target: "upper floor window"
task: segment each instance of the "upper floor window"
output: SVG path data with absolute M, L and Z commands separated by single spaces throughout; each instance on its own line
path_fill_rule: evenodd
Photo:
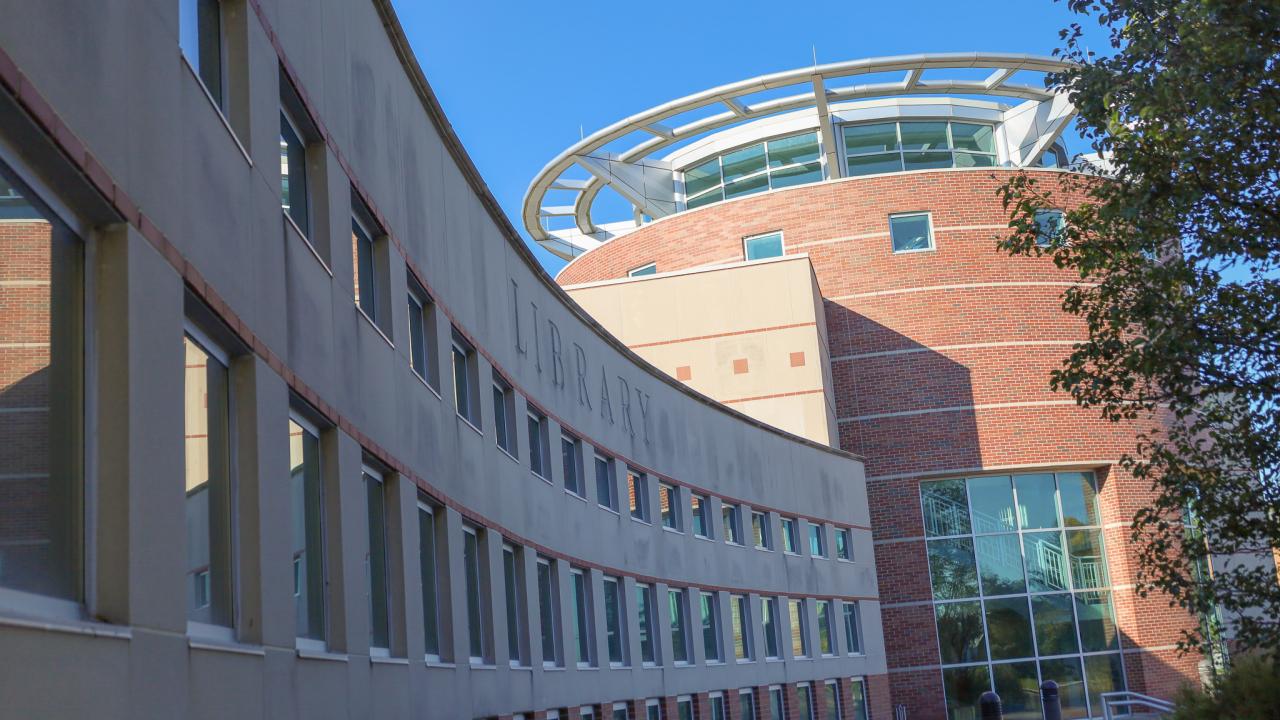
M 565 490 L 580 497 L 585 497 L 585 484 L 583 476 L 583 464 L 581 440 L 565 432 L 561 439 L 564 480 Z
M 710 538 L 712 533 L 708 506 L 709 504 L 709 498 L 705 496 L 692 493 L 691 498 L 692 522 L 693 534 L 698 537 Z
M 743 242 L 745 260 L 750 261 L 783 256 L 783 240 L 781 231 L 767 234 L 744 238 Z
M 599 455 L 595 455 L 594 462 L 597 501 L 600 506 L 616 512 L 618 508 L 618 501 L 614 473 L 614 459 Z
M 222 12 L 222 2 L 218 0 L 179 0 L 179 42 L 183 56 L 199 78 L 215 104 L 221 109 L 225 107 L 223 23 Z
M 610 666 L 621 666 L 628 663 L 628 648 L 626 636 L 627 623 L 624 608 L 624 584 L 621 578 L 605 576 L 602 584 L 605 616 L 606 638 Z
M 281 203 L 285 216 L 323 261 L 328 262 L 328 245 L 323 233 L 313 226 L 313 219 L 322 220 L 323 212 L 312 208 L 312 186 L 320 187 L 323 180 L 320 159 L 323 154 L 323 148 L 318 131 L 292 83 L 282 69 L 279 73 L 280 95 L 280 137 Z
M 438 555 L 441 544 L 437 542 L 437 533 L 442 532 L 443 526 L 441 518 L 443 512 L 436 506 L 427 501 L 425 495 L 419 494 L 418 503 L 418 519 L 420 576 L 422 593 L 425 649 L 426 656 L 433 660 L 438 660 L 442 657 L 440 624 L 439 599 L 440 586 L 438 569 L 441 565 Z
M 722 504 L 722 517 L 724 538 L 726 542 L 736 544 L 742 544 L 742 538 L 740 516 L 740 509 L 737 505 L 727 504 Z
M 515 413 L 514 392 L 510 384 L 494 370 L 492 384 L 494 415 L 494 426 L 497 445 L 500 449 L 514 457 L 517 453 L 516 438 L 516 420 Z
M 455 328 L 452 333 L 452 367 L 455 396 L 455 407 L 458 415 L 476 428 L 480 429 L 480 407 L 478 358 L 475 348 Z
M 845 637 L 845 652 L 852 655 L 862 654 L 860 631 L 860 619 L 858 610 L 859 606 L 856 601 L 843 601 L 842 608 Z
M 914 252 L 932 250 L 934 246 L 931 224 L 931 218 L 929 213 L 922 212 L 890 215 L 889 219 L 892 248 L 894 253 Z
M 628 484 L 629 506 L 631 517 L 644 522 L 650 522 L 649 506 L 647 494 L 647 479 L 644 473 L 628 467 Z
M 790 599 L 788 603 L 790 628 L 792 640 L 792 655 L 796 658 L 809 657 L 808 619 L 805 610 L 805 601 L 801 599 Z
M 679 514 L 679 491 L 677 487 L 671 484 L 663 482 L 659 484 L 659 498 L 662 524 L 664 528 L 681 531 L 681 524 Z
M 832 600 L 819 600 L 816 604 L 816 611 L 818 631 L 819 651 L 823 656 L 833 655 L 835 651 L 834 646 L 835 638 L 832 631 L 834 622 L 832 606 Z
M 79 616 L 83 585 L 84 531 L 82 462 L 84 442 L 84 244 L 8 172 L 8 168 L 0 162 L 0 276 L 9 282 L 3 291 L 4 340 L 13 346 L 0 345 L 0 402 L 7 408 L 0 416 L 0 475 L 4 489 L 0 505 L 0 595 L 39 594 L 42 608 L 50 597 L 64 599 L 68 616 Z M 221 376 L 214 367 L 191 368 L 192 362 L 205 362 L 187 346 L 187 422 L 203 422 L 203 394 L 195 394 L 210 371 L 216 384 Z M 203 442 L 191 436 L 195 429 L 188 429 L 186 445 L 189 453 L 187 491 L 204 476 Z M 212 410 L 218 411 L 218 395 L 215 390 Z
M 559 594 L 554 562 L 540 556 L 536 561 L 536 578 L 538 590 L 540 635 L 543 666 L 552 667 L 560 664 L 559 643 Z
M 1061 241 L 1065 225 L 1064 213 L 1060 210 L 1049 209 L 1051 210 L 1038 210 L 1035 214 L 1035 221 L 1037 228 L 1036 244 L 1042 247 L 1047 247 Z
M 652 586 L 641 583 L 636 583 L 636 605 L 642 664 L 651 665 L 656 664 L 656 644 L 657 640 L 655 615 L 656 609 L 656 603 L 655 592 Z
M 577 568 L 571 568 L 571 580 L 573 592 L 573 610 L 575 643 L 577 654 L 577 666 L 584 667 L 595 665 L 594 644 L 594 616 L 590 580 L 585 571 Z
M 735 659 L 742 661 L 748 661 L 754 659 L 751 633 L 752 628 L 749 607 L 749 598 L 745 595 L 731 595 L 730 604 L 734 651 Z
M 365 465 L 362 472 L 366 501 L 367 533 L 364 560 L 364 574 L 367 580 L 366 590 L 369 608 L 371 653 L 376 651 L 385 656 L 389 653 L 391 635 L 390 590 L 390 570 L 388 564 L 387 539 L 388 538 L 386 496 L 383 476 L 381 472 Z
M 533 473 L 542 479 L 550 481 L 551 477 L 551 465 L 549 439 L 549 421 L 545 415 L 530 406 L 527 413 L 527 422 L 529 438 L 529 452 L 530 468 Z
M 436 330 L 436 311 L 435 304 L 422 286 L 411 275 L 408 280 L 407 302 L 411 369 L 425 382 L 433 388 L 439 388 L 438 348 Z
M 290 491 L 293 523 L 292 542 L 293 587 L 295 603 L 296 634 L 298 638 L 310 640 L 323 644 L 326 637 L 324 592 L 325 582 L 324 543 L 324 509 L 322 479 L 320 464 L 320 441 L 318 428 L 297 414 L 292 413 L 288 423 L 288 439 L 290 458 Z
M 353 289 L 355 303 L 359 310 L 388 337 L 391 333 L 386 310 L 388 297 L 387 290 L 389 282 L 385 242 L 385 234 L 374 218 L 371 211 L 352 188 L 352 212 L 351 233 L 353 268 Z
M 755 548 L 765 550 L 773 550 L 772 536 L 767 514 L 759 511 L 753 511 L 751 515 L 752 521 L 752 528 Z
M 683 170 L 686 208 L 691 209 L 716 202 L 767 190 L 820 181 L 823 176 L 822 158 L 816 131 L 754 144 L 728 152 Z
M 720 632 L 720 618 L 718 597 L 716 593 L 702 592 L 699 598 L 700 615 L 703 638 L 704 659 L 708 662 L 722 662 Z
M 814 557 L 824 558 L 827 556 L 825 532 L 823 526 L 812 522 L 808 524 L 809 530 L 809 543 L 810 555 Z
M 484 554 L 481 539 L 482 529 L 466 525 L 463 535 L 463 562 L 468 629 L 469 658 L 473 664 L 484 663 L 491 657 L 488 635 L 487 608 L 487 597 L 483 587 L 484 567 Z
M 835 533 L 836 549 L 836 557 L 840 560 L 850 561 L 853 559 L 852 540 L 852 530 L 849 528 L 837 528 Z
M 797 526 L 798 522 L 795 518 L 790 518 L 784 517 L 781 521 L 782 528 L 783 550 L 785 553 L 798 554 L 799 539 Z
M 904 121 L 846 125 L 842 128 L 848 176 L 937 168 L 966 167 L 990 167 L 996 164 L 994 129 L 991 125 L 950 121 Z
M 656 263 L 650 263 L 634 268 L 628 271 L 627 275 L 630 277 L 637 277 L 656 274 L 657 270 Z
M 521 559 L 522 550 L 513 545 L 504 543 L 502 548 L 504 581 L 504 589 L 507 623 L 507 641 L 509 653 L 509 664 L 514 667 L 526 666 L 527 655 L 524 650 L 524 621 L 525 615 L 524 568 Z
M 686 664 L 691 661 L 691 657 L 689 645 L 687 595 L 685 589 L 673 589 L 668 590 L 669 625 L 672 639 L 672 656 L 675 664 Z
M 766 659 L 778 659 L 781 655 L 779 634 L 780 630 L 780 623 L 778 599 L 771 597 L 761 597 L 761 619 L 765 643 Z

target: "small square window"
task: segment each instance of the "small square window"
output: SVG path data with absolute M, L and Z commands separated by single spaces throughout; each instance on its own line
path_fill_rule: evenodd
M 1063 212 L 1059 210 L 1040 210 L 1035 213 L 1035 221 L 1037 228 L 1036 245 L 1043 247 L 1048 247 L 1062 241 L 1065 228 L 1065 221 Z
M 768 234 L 745 238 L 743 241 L 745 260 L 750 261 L 783 256 L 784 252 L 782 232 L 776 232 Z
M 631 269 L 626 273 L 630 277 L 637 277 L 656 274 L 657 270 L 656 263 L 651 263 Z
M 893 253 L 933 250 L 934 246 L 930 215 L 926 213 L 911 213 L 909 214 L 891 215 L 889 219 Z

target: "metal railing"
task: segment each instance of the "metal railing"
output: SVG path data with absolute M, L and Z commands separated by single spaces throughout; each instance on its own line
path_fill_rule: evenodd
M 1136 711 L 1163 715 L 1173 712 L 1175 706 L 1171 702 L 1134 692 L 1128 691 L 1102 693 L 1101 698 L 1103 709 L 1103 716 L 1105 720 L 1112 720 L 1124 714 L 1129 714 Z

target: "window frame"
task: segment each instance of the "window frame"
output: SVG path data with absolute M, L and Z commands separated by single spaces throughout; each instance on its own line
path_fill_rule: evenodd
M 822 134 L 818 127 L 758 139 L 718 151 L 713 157 L 704 157 L 678 168 L 680 210 L 685 211 L 765 192 L 819 183 L 832 178 L 827 162 L 827 152 L 823 145 Z M 802 137 L 812 134 L 817 150 L 817 158 L 775 166 L 770 165 L 770 144 L 779 141 Z M 726 183 L 724 176 L 724 156 L 751 148 L 760 145 L 764 163 L 763 167 Z M 710 164 L 714 160 L 717 168 L 718 182 L 691 196 L 687 192 L 686 172 Z M 774 186 L 773 174 L 818 163 L 819 178 L 811 182 Z M 732 198 L 726 196 L 725 187 L 734 183 L 757 178 L 762 176 L 766 179 L 763 188 L 736 195 Z M 715 195 L 719 192 L 719 199 L 690 206 L 690 202 Z
M 691 492 L 690 497 L 690 513 L 691 517 L 690 530 L 693 537 L 705 540 L 714 540 L 714 530 L 712 526 L 712 520 L 709 508 L 711 495 Z M 699 523 L 702 527 L 699 531 Z
M 825 525 L 809 521 L 807 523 L 809 530 L 808 544 L 809 554 L 813 557 L 823 559 L 827 559 L 829 554 L 827 546 L 826 531 Z
M 739 547 L 743 546 L 741 515 L 741 505 L 734 503 L 728 503 L 721 500 L 721 507 L 722 531 L 725 543 Z
M 409 320 L 409 351 L 410 367 L 413 373 L 439 397 L 439 360 L 435 301 L 411 273 L 407 281 L 407 299 L 406 303 Z M 413 337 L 415 325 L 422 338 L 422 369 L 416 365 L 414 355 L 417 350 Z
M 598 668 L 597 663 L 595 641 L 595 623 L 592 582 L 592 574 L 586 569 L 570 565 L 570 586 L 574 599 L 574 605 L 576 612 L 574 616 L 576 667 L 580 669 Z M 585 646 L 585 658 L 582 652 Z M 579 588 L 582 592 L 579 597 Z
M 755 549 L 768 552 L 774 552 L 774 544 L 772 536 L 772 527 L 770 521 L 770 513 L 766 511 L 752 509 L 752 522 L 753 542 Z M 756 543 L 755 538 L 755 521 L 756 517 L 760 517 L 760 543 Z
M 658 484 L 659 496 L 659 503 L 661 524 L 664 530 L 684 534 L 680 499 L 681 495 L 679 486 L 670 482 L 659 480 Z M 666 503 L 666 508 L 663 508 L 664 499 Z
M 560 633 L 560 605 L 557 563 L 552 559 L 539 554 L 535 559 L 535 582 L 538 586 L 539 608 L 539 636 L 542 665 L 544 669 L 563 668 L 563 654 Z M 551 606 L 544 609 L 540 574 L 543 567 L 547 569 L 548 586 L 546 602 Z M 548 635 L 551 642 L 552 657 L 547 658 L 547 645 Z M 551 628 L 546 628 L 544 622 L 550 620 Z
M 764 651 L 766 661 L 780 661 L 784 659 L 782 651 L 781 616 L 779 605 L 783 598 L 776 596 L 760 596 L 761 620 L 765 644 Z M 770 655 L 770 647 L 771 643 L 775 652 Z
M 834 601 L 829 599 L 817 599 L 815 603 L 815 616 L 817 624 L 818 656 L 825 658 L 838 656 L 838 640 L 835 630 L 835 621 L 834 617 L 835 607 Z M 825 628 L 827 639 L 827 647 L 824 651 L 822 645 L 822 636 Z M 823 612 L 825 608 L 825 623 Z
M 673 665 L 679 667 L 693 665 L 694 657 L 690 643 L 690 616 L 688 604 L 689 595 L 688 588 L 668 586 L 668 626 L 671 637 L 671 645 Z M 677 644 L 683 648 L 683 658 L 677 658 L 676 653 Z M 681 642 L 676 642 L 677 631 Z M 672 610 L 674 606 L 675 617 L 672 617 Z
M 891 254 L 898 255 L 932 252 L 937 250 L 936 238 L 933 228 L 932 211 L 907 211 L 891 213 L 888 216 Z M 924 216 L 926 220 L 928 233 L 928 244 L 925 248 L 905 249 L 897 249 L 893 231 L 893 223 L 895 219 L 910 218 Z
M 529 667 L 525 627 L 527 612 L 527 600 L 525 591 L 523 555 L 523 548 L 509 541 L 503 540 L 501 549 L 503 560 L 504 602 L 507 618 L 508 666 L 515 668 L 525 668 Z M 511 577 L 507 577 L 508 557 L 511 562 Z M 515 641 L 514 648 L 512 644 L 513 637 Z M 513 627 L 512 618 L 516 621 Z
M 454 381 L 453 385 L 456 415 L 479 433 L 483 435 L 480 405 L 479 363 L 478 352 L 473 344 L 465 338 L 457 328 L 453 326 L 451 336 L 451 371 Z M 467 397 L 463 398 L 459 391 L 459 358 L 462 362 L 463 380 L 461 387 L 465 388 Z
M 487 560 L 485 537 L 486 529 L 482 526 L 463 522 L 462 530 L 463 572 L 462 582 L 464 590 L 464 600 L 467 604 L 468 660 L 471 667 L 492 665 L 493 649 L 490 633 L 492 626 L 492 617 L 488 614 L 490 594 L 485 592 L 485 583 Z M 473 627 L 470 616 L 471 594 L 473 589 L 470 581 L 467 577 L 466 546 L 468 536 L 474 538 L 475 548 L 475 609 L 478 626 Z M 475 654 L 474 642 L 478 637 L 480 654 Z M 472 630 L 476 631 L 476 639 L 471 636 Z
M 781 258 L 786 256 L 786 242 L 783 230 L 777 230 L 769 232 L 756 234 L 743 237 L 741 241 L 743 250 L 743 262 L 756 262 Z M 749 248 L 751 241 L 773 237 L 777 236 L 780 248 L 780 252 L 776 255 L 772 255 L 763 257 L 751 257 Z
M 627 270 L 627 278 L 644 277 L 657 274 L 657 263 L 654 261 Z
M 845 646 L 844 651 L 847 656 L 861 656 L 866 654 L 863 649 L 860 606 L 858 601 L 841 600 L 841 615 L 844 632 Z
M 515 417 L 515 393 L 512 385 L 495 368 L 492 372 L 491 386 L 493 395 L 494 419 L 494 431 L 495 445 L 499 450 L 513 459 L 517 459 L 518 453 L 518 430 Z
M 835 560 L 845 562 L 854 562 L 853 545 L 853 533 L 852 528 L 836 526 L 835 529 Z
M 618 506 L 616 470 L 616 464 L 613 457 L 595 451 L 593 458 L 594 477 L 596 484 L 597 505 L 602 508 L 616 515 L 620 514 Z M 605 478 L 607 494 L 601 495 L 601 482 L 600 473 L 602 465 L 606 474 Z
M 610 667 L 626 667 L 630 665 L 630 655 L 629 650 L 626 593 L 626 585 L 624 579 L 620 576 L 603 575 L 601 587 L 605 613 L 606 650 L 609 654 L 608 662 Z M 616 604 L 614 615 L 617 625 L 616 630 L 609 627 L 609 593 L 608 589 L 611 584 L 614 588 L 614 600 Z M 619 660 L 613 660 L 609 637 L 616 635 L 619 649 Z
M 419 531 L 419 541 L 418 545 L 420 572 L 419 581 L 422 587 L 423 597 L 422 607 L 423 617 L 424 660 L 428 663 L 441 663 L 443 656 L 443 644 L 441 614 L 440 572 L 441 562 L 441 545 L 438 540 L 441 530 L 441 509 L 419 492 L 417 500 Z M 423 514 L 430 518 L 431 526 L 431 552 L 433 572 L 430 579 L 431 587 L 433 618 L 427 619 L 428 610 L 426 605 L 427 583 L 426 573 L 421 572 L 422 559 L 425 555 L 421 543 Z M 436 638 L 434 653 L 427 639 L 427 633 L 433 630 Z
M 530 471 L 537 478 L 549 484 L 553 483 L 549 440 L 550 432 L 548 416 L 532 403 L 526 403 L 526 425 L 530 434 L 529 445 L 529 453 Z
M 649 484 L 647 474 L 628 465 L 627 470 L 628 493 L 629 497 L 629 512 L 632 520 L 648 525 L 652 525 L 652 515 L 649 500 L 647 493 Z M 634 506 L 630 505 L 632 499 L 634 499 Z M 633 486 L 632 479 L 636 480 Z
M 959 169 L 963 170 L 995 168 L 999 166 L 1000 149 L 995 143 L 997 124 L 984 121 L 962 118 L 925 116 L 908 118 L 890 117 L 841 123 L 837 127 L 838 144 L 843 165 L 844 177 L 860 177 L 895 173 Z M 851 127 L 878 125 L 894 124 L 896 147 L 890 150 L 877 150 L 854 153 L 849 151 L 845 129 Z M 945 123 L 947 146 L 941 149 L 919 150 L 906 150 L 902 141 L 901 125 L 905 123 Z M 992 134 L 992 153 L 956 149 L 952 123 L 989 127 Z M 879 155 L 897 155 L 899 169 L 876 173 L 853 173 L 849 171 L 849 161 L 854 158 L 871 157 Z M 950 157 L 950 164 L 944 168 L 907 168 L 906 157 L 907 153 L 923 153 L 947 153 Z M 960 166 L 955 163 L 959 155 L 991 157 L 991 165 Z
M 752 622 L 750 596 L 746 594 L 729 594 L 731 630 L 734 643 L 734 651 L 735 661 L 740 664 L 754 662 L 755 656 L 752 632 L 754 626 Z M 740 638 L 743 651 L 741 656 L 738 655 L 737 648 Z
M 656 667 L 660 661 L 660 653 L 657 621 L 654 615 L 656 603 L 656 588 L 652 583 L 635 583 L 637 597 L 643 595 L 645 599 L 642 608 L 641 603 L 637 602 L 637 621 L 640 634 L 639 641 L 642 667 Z M 646 659 L 644 651 L 644 637 L 648 636 L 651 659 Z
M 791 645 L 792 659 L 800 659 L 805 660 L 813 658 L 811 642 L 810 643 L 807 610 L 807 603 L 805 598 L 787 598 L 788 618 L 788 627 L 791 631 Z M 797 640 L 799 644 L 799 652 L 795 651 Z
M 723 635 L 718 591 L 699 591 L 699 605 L 700 627 L 703 645 L 704 663 L 711 665 L 725 664 L 725 655 L 723 647 Z M 715 652 L 714 656 L 706 651 L 712 648 Z
M 799 556 L 799 534 L 798 529 L 799 519 L 795 517 L 783 516 L 780 519 L 781 533 L 783 537 L 783 541 L 782 552 L 787 555 Z
M 295 648 L 316 651 L 325 651 L 328 645 L 329 629 L 328 604 L 325 589 L 329 582 L 328 559 L 326 549 L 327 538 L 326 496 L 321 432 L 319 426 L 292 406 L 289 411 L 289 421 L 314 438 L 317 446 L 318 464 L 316 471 L 319 475 L 317 484 L 318 496 L 316 500 L 318 506 L 319 564 L 320 576 L 319 581 L 320 591 L 317 599 L 320 615 L 321 637 L 297 635 L 295 628 Z M 304 552 L 310 551 L 304 544 Z M 295 569 L 295 587 L 297 577 Z M 295 598 L 299 594 L 295 590 Z
M 217 91 L 211 88 L 200 70 L 206 65 L 205 58 L 200 57 L 203 38 L 199 21 L 199 10 L 200 0 L 180 0 L 179 5 L 179 41 L 180 57 L 200 83 L 201 88 L 214 106 L 225 118 L 229 111 L 228 97 L 228 54 L 226 9 L 222 0 L 214 0 L 218 8 L 216 42 L 218 51 L 217 66 Z M 194 63 L 188 55 L 188 48 L 183 44 L 185 20 L 184 7 L 190 2 L 196 15 L 195 39 L 198 46 L 193 50 L 197 56 Z
M 561 428 L 561 453 L 564 488 L 565 492 L 581 500 L 586 500 L 586 485 L 583 454 L 583 443 L 579 437 Z M 566 458 L 566 450 L 569 456 Z
M 375 481 L 379 485 L 382 498 L 382 517 L 380 523 L 383 537 L 382 544 L 384 575 L 384 583 L 387 644 L 383 646 L 374 644 L 374 635 L 377 630 L 371 621 L 370 625 L 369 650 L 371 657 L 390 657 L 390 648 L 394 643 L 393 636 L 395 631 L 392 620 L 391 577 L 390 553 L 388 552 L 389 536 L 389 519 L 387 504 L 387 490 L 386 477 L 382 470 L 376 468 L 367 463 L 362 463 L 361 469 L 363 482 Z M 368 606 L 371 616 L 374 612 L 373 571 L 372 560 L 374 549 L 369 542 L 372 538 L 372 528 L 367 528 L 366 547 L 368 560 L 366 566 L 368 598 Z M 365 509 L 366 519 L 373 514 L 368 506 L 368 486 L 365 485 Z

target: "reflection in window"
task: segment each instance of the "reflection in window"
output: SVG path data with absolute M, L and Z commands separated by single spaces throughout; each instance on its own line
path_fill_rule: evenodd
M 1038 653 L 1042 656 L 1058 655 L 1079 652 L 1073 620 L 1072 597 L 1068 594 L 1035 595 L 1031 599 Z
M 783 256 L 783 250 L 782 233 L 779 232 L 745 238 L 743 242 L 745 260 L 750 261 Z
M 911 252 L 930 250 L 934 248 L 930 217 L 928 213 L 912 213 L 908 214 L 891 215 L 889 219 L 892 249 L 894 253 Z
M 867 720 L 868 716 L 868 711 L 864 680 L 860 678 L 852 680 L 850 688 L 851 704 L 851 720 Z
M 24 452 L 0 453 L 0 476 L 4 477 L 4 494 L 0 496 L 0 587 L 70 600 L 81 599 L 82 530 L 83 354 L 83 246 L 76 236 L 7 175 L 0 164 L 0 276 L 8 281 L 1 304 L 6 319 L 0 353 L 0 448 L 25 448 Z M 188 429 L 188 448 L 201 453 L 204 443 L 194 443 Z M 196 582 L 189 576 L 188 589 Z
M 921 484 L 921 491 L 926 534 L 931 537 L 965 534 L 970 533 L 970 525 L 964 479 L 951 479 Z
M 1111 593 L 1106 591 L 1084 592 L 1075 594 L 1075 607 L 1078 620 L 1080 637 L 1084 652 L 1096 652 L 1118 649 L 1118 635 L 1111 603 Z
M 720 650 L 719 610 L 716 594 L 711 593 L 700 593 L 700 611 L 704 650 L 704 657 L 707 662 L 719 662 L 723 660 Z
M 323 537 L 323 510 L 320 468 L 319 439 L 315 430 L 291 417 L 288 424 L 291 474 L 290 485 L 292 513 L 292 559 L 294 571 L 294 584 L 296 631 L 298 637 L 320 640 L 325 639 Z
M 621 579 L 612 577 L 605 577 L 603 581 L 604 603 L 608 656 L 611 665 L 623 665 L 627 663 L 626 648 L 626 625 L 622 606 L 623 590 L 623 583 Z
M 941 600 L 974 597 L 978 595 L 977 575 L 973 547 L 973 540 L 968 538 L 934 540 L 928 541 L 928 553 L 932 586 L 935 599 Z
M 982 610 L 980 603 L 976 601 L 943 603 L 935 606 L 941 655 L 943 664 L 967 663 L 987 659 L 984 637 Z
M 515 547 L 504 543 L 502 550 L 503 558 L 504 589 L 507 623 L 507 639 L 511 666 L 526 665 L 521 639 L 524 614 L 523 591 L 523 567 L 520 561 Z
M 636 600 L 641 656 L 642 662 L 646 664 L 654 664 L 656 660 L 654 604 L 653 591 L 651 586 L 643 584 L 636 584 Z
M 591 596 L 588 578 L 585 572 L 576 568 L 571 570 L 571 578 L 573 594 L 573 606 L 575 645 L 577 652 L 577 664 L 581 666 L 594 665 L 593 649 L 594 645 L 594 626 L 592 621 Z
M 1064 213 L 1059 210 L 1040 210 L 1035 213 L 1034 219 L 1037 227 L 1036 244 L 1043 247 L 1047 247 L 1062 240 L 1062 234 L 1065 229 Z
M 420 495 L 418 505 L 419 535 L 419 556 L 423 605 L 425 652 L 428 656 L 438 659 L 441 653 L 439 640 L 438 589 L 436 531 L 436 508 L 424 501 L 424 496 Z
M 672 638 L 672 655 L 675 662 L 680 663 L 688 663 L 691 659 L 688 644 L 688 616 L 685 599 L 685 591 L 681 590 L 671 589 L 668 593 L 669 624 Z
M 1032 645 L 1031 622 L 1027 599 L 1023 596 L 1005 598 L 991 599 L 984 601 L 990 651 L 992 660 L 999 660 L 1030 657 L 1035 654 Z
M 1086 703 L 1086 691 L 1079 657 L 1070 657 L 1040 661 L 1041 677 L 1054 679 L 1058 684 L 1063 718 L 1086 718 L 1089 714 Z
M 842 605 L 846 653 L 853 655 L 862 654 L 860 635 L 860 621 L 857 602 L 844 601 Z
M 809 645 L 807 619 L 803 600 L 793 599 L 788 604 L 793 656 L 797 658 L 808 657 L 809 653 Z
M 183 339 L 185 356 L 185 434 L 188 606 L 188 619 L 196 622 L 230 627 L 233 622 L 232 595 L 232 500 L 229 455 L 229 391 L 227 366 L 191 336 L 186 334 Z
M 659 483 L 660 514 L 663 527 L 674 530 L 680 530 L 678 490 L 675 486 L 665 483 Z
M 996 165 L 996 156 L 993 127 L 985 124 L 939 121 L 903 121 L 845 125 L 843 129 L 847 174 L 851 176 L 925 169 L 960 167 L 990 167 Z
M 1021 529 L 1040 529 L 1058 527 L 1057 492 L 1053 474 L 1016 475 L 1014 482 L 1018 500 L 1019 525 Z
M 799 540 L 798 535 L 797 520 L 793 518 L 787 518 L 783 517 L 781 521 L 783 540 L 783 550 L 788 553 L 797 554 Z
M 819 646 L 820 654 L 826 656 L 834 654 L 834 636 L 832 630 L 832 601 L 826 600 L 819 600 L 816 605 Z
M 614 463 L 612 459 L 597 454 L 594 458 L 594 464 L 597 502 L 601 506 L 614 511 L 618 511 L 617 500 L 617 493 L 614 478 Z
M 969 478 L 967 482 L 974 533 L 1008 532 L 1016 529 L 1012 488 L 1009 476 Z
M 711 537 L 711 532 L 709 519 L 708 506 L 709 502 L 707 497 L 695 494 L 691 495 L 692 529 L 694 536 L 707 538 Z
M 766 645 L 766 658 L 775 659 L 780 657 L 778 602 L 777 598 L 761 598 L 763 633 Z
M 1027 592 L 1023 571 L 1022 553 L 1017 533 L 980 536 L 974 539 L 981 583 L 982 594 L 988 596 L 1013 594 Z
M 1039 682 L 1035 662 L 1001 663 L 992 665 L 995 692 L 1000 696 L 1005 719 L 1013 720 L 1039 720 L 1043 717 L 1041 708 Z
M 558 631 L 558 590 L 555 583 L 555 577 L 551 561 L 539 557 L 536 564 L 539 605 L 539 615 L 542 656 L 544 666 L 553 666 L 559 664 L 556 639 Z
M 182 0 L 179 4 L 179 43 L 183 55 L 219 108 L 224 109 L 222 3 L 218 0 Z
M 734 654 L 736 660 L 749 660 L 753 659 L 751 639 L 751 625 L 748 596 L 743 595 L 733 595 L 730 599 Z
M 370 647 L 385 649 L 389 647 L 390 632 L 389 625 L 389 575 L 387 563 L 385 489 L 381 474 L 367 467 L 362 471 L 366 494 L 368 541 L 365 558 L 365 574 L 368 580 L 367 594 L 370 614 Z
M 947 712 L 949 720 L 971 720 L 976 717 L 974 713 L 982 693 L 990 689 L 990 673 L 987 665 L 965 667 L 943 668 L 943 681 Z
M 691 209 L 723 200 L 763 191 L 819 181 L 823 178 L 822 159 L 816 131 L 756 144 L 728 152 L 683 171 L 687 209 Z

